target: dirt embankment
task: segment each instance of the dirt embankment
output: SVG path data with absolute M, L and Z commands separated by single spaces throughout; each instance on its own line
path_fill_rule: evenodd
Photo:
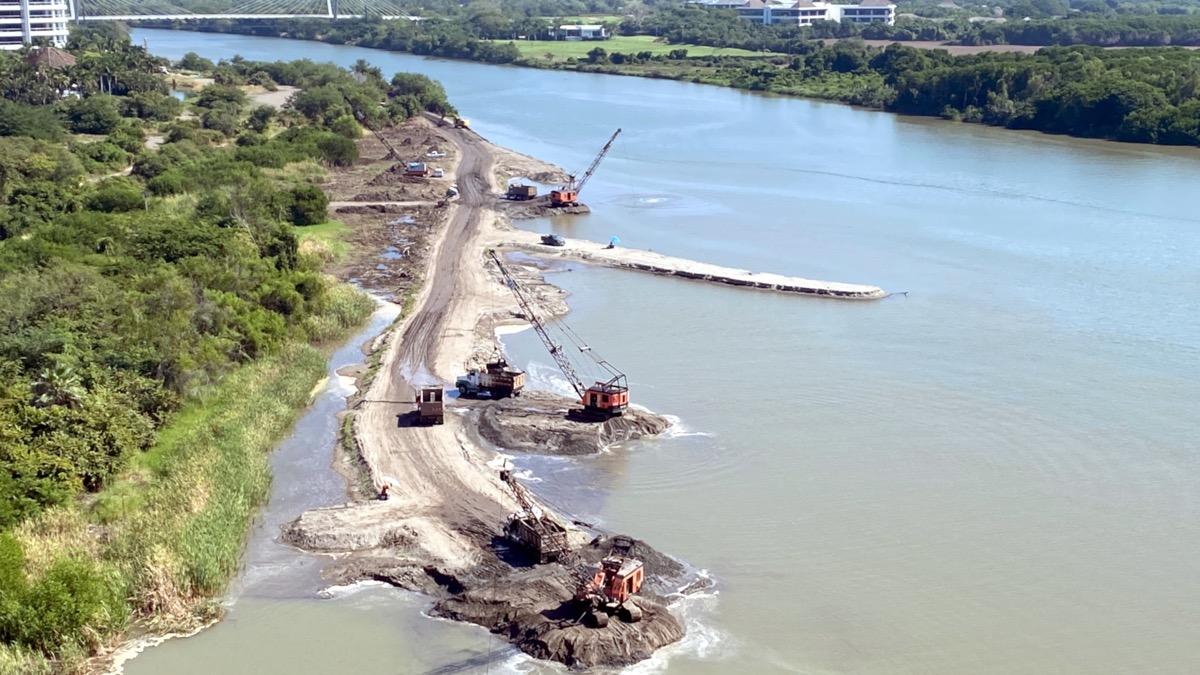
M 390 299 L 398 300 L 419 284 L 447 215 L 448 206 L 438 206 L 454 180 L 454 172 L 459 160 L 457 147 L 427 121 L 419 119 L 380 131 L 383 137 L 400 156 L 393 154 L 376 135 L 369 133 L 357 141 L 360 159 L 351 167 L 331 173 L 322 187 L 330 197 L 330 215 L 348 225 L 350 253 L 331 270 L 340 277 L 349 280 Z M 403 176 L 404 166 L 412 160 L 443 169 L 443 178 Z
M 603 628 L 586 628 L 577 621 L 584 612 L 574 601 L 580 566 L 596 562 L 609 548 L 594 532 L 540 504 L 540 511 L 563 526 L 576 553 L 571 563 L 533 565 L 502 536 L 507 517 L 518 510 L 516 498 L 500 478 L 495 454 L 482 443 L 471 412 L 453 415 L 453 407 L 476 405 L 449 399 L 445 425 L 416 427 L 411 411 L 415 385 L 452 382 L 468 362 L 495 348 L 494 326 L 517 321 L 511 295 L 486 264 L 485 235 L 496 227 L 499 186 L 493 161 L 497 150 L 471 132 L 435 127 L 427 119 L 387 132 L 402 146 L 429 153 L 428 145 L 441 145 L 452 161 L 461 197 L 444 207 L 429 206 L 428 217 L 400 210 L 425 195 L 397 179 L 385 147 L 370 137 L 359 142 L 363 162 L 332 177 L 329 187 L 339 215 L 350 225 L 356 253 L 341 273 L 386 291 L 415 290 L 413 310 L 378 342 L 379 365 L 369 387 L 358 396 L 352 420 L 353 445 L 376 491 L 387 484 L 390 498 L 309 511 L 284 527 L 283 540 L 309 550 L 338 554 L 326 575 L 336 583 L 372 578 L 437 597 L 435 613 L 485 626 L 534 656 L 578 666 L 625 665 L 647 657 L 656 649 L 679 639 L 684 630 L 666 608 L 667 594 L 689 583 L 684 567 L 640 543 L 633 553 L 647 563 L 648 585 L 637 601 L 644 614 L 641 622 L 627 623 L 616 618 Z M 562 403 L 548 400 L 540 420 L 508 424 L 529 443 L 542 424 L 558 436 L 552 443 L 562 453 L 582 439 L 590 453 L 605 439 L 629 438 L 635 431 L 592 422 L 590 430 L 554 412 Z M 517 265 L 555 312 L 565 311 L 562 292 L 536 279 L 539 273 L 533 265 Z M 371 259 L 397 246 L 399 236 L 411 239 L 399 258 Z M 398 190 L 385 202 L 357 199 L 376 189 Z M 530 169 L 529 159 L 510 153 L 508 168 Z M 662 423 L 646 420 L 636 433 L 652 433 Z M 504 405 L 494 406 L 496 419 L 504 420 Z M 529 414 L 513 410 L 516 421 Z
M 468 426 L 476 429 L 480 437 L 496 447 L 525 454 L 578 455 L 595 454 L 614 444 L 657 435 L 669 428 L 670 423 L 665 417 L 640 408 L 631 408 L 624 415 L 601 421 L 592 420 L 580 415 L 578 400 L 537 391 L 525 393 L 519 397 L 488 401 L 465 402 L 468 409 Z

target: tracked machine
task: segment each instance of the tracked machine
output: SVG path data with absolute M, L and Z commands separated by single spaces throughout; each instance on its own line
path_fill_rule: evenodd
M 530 323 L 562 373 L 578 394 L 584 417 L 595 420 L 603 420 L 623 414 L 629 406 L 629 391 L 626 375 L 599 356 L 564 322 L 558 322 L 563 334 L 582 354 L 586 354 L 598 371 L 603 373 L 606 379 L 596 381 L 590 386 L 586 385 L 564 350 L 563 346 L 554 340 L 535 309 L 535 304 L 529 292 L 514 276 L 494 250 L 489 250 L 488 254 L 497 266 L 507 285 L 515 296 L 526 320 Z
M 610 551 L 593 570 L 592 576 L 580 575 L 575 600 L 584 605 L 584 624 L 597 628 L 606 627 L 612 614 L 628 623 L 636 623 L 642 619 L 642 610 L 631 598 L 641 590 L 646 573 L 642 561 L 632 556 L 633 539 L 622 536 L 614 537 Z

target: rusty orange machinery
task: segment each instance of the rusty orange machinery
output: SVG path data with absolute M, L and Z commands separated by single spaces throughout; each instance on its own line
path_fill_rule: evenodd
M 588 414 L 600 417 L 609 417 L 623 414 L 629 406 L 629 390 L 623 375 L 606 382 L 597 382 L 587 389 L 581 398 L 581 403 Z
M 613 555 L 602 559 L 594 574 L 588 589 L 590 593 L 600 596 L 605 602 L 623 604 L 633 595 L 639 592 L 644 582 L 644 566 L 641 561 L 633 558 Z

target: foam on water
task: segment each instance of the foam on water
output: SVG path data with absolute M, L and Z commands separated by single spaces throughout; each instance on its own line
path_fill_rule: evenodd
M 670 426 L 658 436 L 662 438 L 704 437 L 714 437 L 713 433 L 694 430 L 682 422 L 681 418 L 675 415 L 667 414 L 659 414 L 670 422 Z
M 666 672 L 672 657 L 687 656 L 708 661 L 730 659 L 736 654 L 736 646 L 732 639 L 711 621 L 719 599 L 719 590 L 710 590 L 681 596 L 669 604 L 669 609 L 684 625 L 685 635 L 679 642 L 657 650 L 650 658 L 621 670 L 625 675 L 643 675 Z M 707 570 L 700 570 L 698 574 L 705 579 L 709 577 Z
M 383 582 L 374 580 L 363 580 L 349 584 L 337 585 L 325 587 L 317 592 L 317 597 L 324 599 L 334 600 L 349 597 L 365 590 L 372 588 L 391 588 L 391 586 Z

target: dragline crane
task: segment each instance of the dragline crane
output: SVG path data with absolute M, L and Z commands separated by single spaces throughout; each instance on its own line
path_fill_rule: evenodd
M 577 181 L 575 175 L 570 175 L 567 182 L 563 187 L 551 191 L 550 195 L 551 205 L 555 207 L 574 206 L 578 205 L 578 195 L 608 152 L 622 130 L 618 128 L 602 148 L 579 180 Z
M 626 375 L 600 357 L 573 331 L 564 323 L 560 324 L 564 334 L 570 342 L 593 361 L 609 378 L 605 381 L 598 381 L 587 387 L 560 344 L 555 341 L 538 315 L 528 292 L 512 274 L 494 250 L 489 250 L 488 254 L 498 267 L 507 285 L 515 296 L 521 309 L 555 362 L 580 397 L 581 404 L 588 415 L 599 418 L 606 418 L 624 413 L 630 403 Z

